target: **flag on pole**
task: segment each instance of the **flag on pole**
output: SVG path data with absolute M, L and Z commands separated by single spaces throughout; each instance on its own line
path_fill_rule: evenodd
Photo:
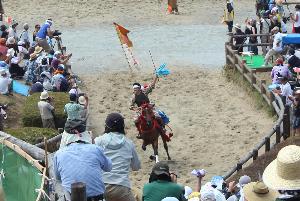
M 131 41 L 127 35 L 130 31 L 125 28 L 122 26 L 116 23 L 114 23 L 118 36 L 122 45 L 126 44 L 128 47 L 132 47 L 133 45 Z

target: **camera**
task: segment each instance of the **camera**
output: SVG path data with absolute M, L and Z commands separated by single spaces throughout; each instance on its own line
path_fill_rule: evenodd
M 55 30 L 53 34 L 53 36 L 58 36 L 62 34 L 59 30 Z

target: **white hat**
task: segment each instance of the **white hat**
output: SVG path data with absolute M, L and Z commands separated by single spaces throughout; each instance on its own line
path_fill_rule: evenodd
M 161 200 L 162 201 L 179 201 L 177 198 L 173 197 L 167 197 Z
M 49 96 L 47 91 L 43 91 L 40 96 L 40 99 L 43 100 L 50 98 L 49 97 Z
M 86 98 L 84 96 L 80 96 L 78 99 L 79 104 L 85 105 L 86 103 Z
M 204 191 L 201 191 L 201 201 L 216 201 L 215 192 L 214 194 L 214 189 L 208 189 Z
M 189 196 L 193 191 L 192 188 L 188 186 L 186 186 L 184 187 L 185 191 L 184 195 L 187 200 Z
M 56 57 L 58 55 L 63 54 L 59 51 L 55 51 L 54 56 Z
M 9 37 L 6 42 L 7 45 L 14 44 L 15 44 L 16 40 L 15 41 L 14 37 Z
M 20 41 L 16 44 L 18 44 L 18 46 L 24 45 L 26 43 L 22 41 Z
M 281 149 L 278 154 L 276 159 L 271 162 L 266 168 L 264 171 L 263 176 L 263 180 L 264 182 L 269 188 L 277 190 L 300 190 L 300 146 L 293 145 L 289 145 Z
M 251 182 L 251 178 L 247 175 L 244 175 L 240 177 L 239 180 L 239 185 L 242 187 Z

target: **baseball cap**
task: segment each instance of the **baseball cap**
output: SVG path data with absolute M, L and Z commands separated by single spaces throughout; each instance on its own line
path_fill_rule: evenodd
M 167 175 L 171 174 L 169 172 L 169 167 L 167 163 L 165 162 L 159 162 L 155 164 L 152 170 L 152 172 L 156 175 Z

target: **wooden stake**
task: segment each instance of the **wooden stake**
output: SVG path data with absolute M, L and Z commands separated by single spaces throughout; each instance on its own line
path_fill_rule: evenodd
M 48 146 L 47 139 L 48 138 L 44 137 L 44 141 L 45 149 L 44 148 L 45 152 L 45 164 L 46 172 L 47 176 L 49 172 L 48 169 L 48 163 L 49 165 L 48 160 L 48 150 L 47 152 L 48 149 L 47 144 Z

